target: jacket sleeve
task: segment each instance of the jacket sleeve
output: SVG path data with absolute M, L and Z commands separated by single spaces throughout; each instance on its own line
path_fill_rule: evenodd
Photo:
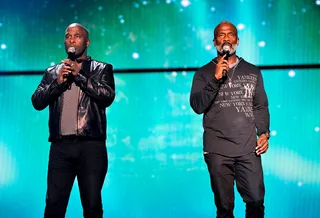
M 208 82 L 207 82 L 201 73 L 201 71 L 197 71 L 199 72 L 196 72 L 193 79 L 190 97 L 190 104 L 192 108 L 197 114 L 201 114 L 208 110 L 209 109 L 219 90 L 221 82 L 218 79 L 217 81 L 213 75 L 213 79 Z
M 36 90 L 32 96 L 31 100 L 32 100 L 33 107 L 37 110 L 42 110 L 46 108 L 49 104 L 53 102 L 66 90 L 68 86 L 66 83 L 58 84 L 57 79 L 53 78 L 51 72 L 50 74 L 48 70 L 46 70 L 41 81 Z
M 255 120 L 255 122 L 257 130 L 257 135 L 259 136 L 264 133 L 270 132 L 269 128 L 270 122 L 270 118 L 268 105 L 268 101 L 266 93 L 264 87 L 262 74 L 261 73 L 259 69 L 259 71 L 255 92 L 253 100 L 253 112 Z
M 86 73 L 81 70 L 80 71 L 75 77 L 75 81 L 76 85 L 80 87 L 82 91 L 92 98 L 100 105 L 103 107 L 107 107 L 111 105 L 115 97 L 115 86 L 113 72 L 113 66 L 107 63 L 102 72 L 100 77 L 88 77 Z

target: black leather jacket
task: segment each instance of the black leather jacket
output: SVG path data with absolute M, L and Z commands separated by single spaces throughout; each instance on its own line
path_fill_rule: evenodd
M 78 131 L 77 136 L 80 137 L 105 140 L 106 138 L 106 116 L 105 109 L 112 104 L 115 97 L 115 88 L 112 65 L 92 60 L 89 56 L 87 59 L 83 61 L 82 68 L 79 73 L 74 79 L 76 85 L 80 87 L 78 110 L 78 121 L 77 126 Z M 44 110 L 49 104 L 49 133 L 50 131 L 49 141 L 54 141 L 61 138 L 60 123 L 62 104 L 62 100 L 61 96 L 68 87 L 67 83 L 58 84 L 57 80 L 58 76 L 58 70 L 61 65 L 59 64 L 46 69 L 41 82 L 32 96 L 32 104 L 36 110 Z

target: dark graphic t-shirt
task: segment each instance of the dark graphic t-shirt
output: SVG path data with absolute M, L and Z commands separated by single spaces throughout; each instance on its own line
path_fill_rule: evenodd
M 238 64 L 229 70 L 227 77 L 220 81 L 216 81 L 213 77 L 215 69 L 215 63 L 210 63 L 199 69 L 195 75 L 190 99 L 192 107 L 197 110 L 201 107 L 205 108 L 203 112 L 204 113 L 203 120 L 204 133 L 203 142 L 205 152 L 217 153 L 228 156 L 238 156 L 254 152 L 256 144 L 256 137 L 257 133 L 256 126 L 256 120 L 262 120 L 255 115 L 254 109 L 258 108 L 255 99 L 258 93 L 259 105 L 261 100 L 266 103 L 268 101 L 263 88 L 260 70 L 254 66 L 240 59 Z M 265 120 L 267 130 L 261 130 L 267 132 L 269 120 Z M 262 104 L 267 105 L 267 103 Z

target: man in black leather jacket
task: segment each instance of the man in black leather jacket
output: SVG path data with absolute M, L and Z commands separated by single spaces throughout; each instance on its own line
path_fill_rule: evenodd
M 115 88 L 112 65 L 93 60 L 87 54 L 87 48 L 90 43 L 89 37 L 87 29 L 80 24 L 75 23 L 68 26 L 65 36 L 65 47 L 68 58 L 61 62 L 63 63 L 47 68 L 40 83 L 32 97 L 32 103 L 35 109 L 40 110 L 45 109 L 49 104 L 49 141 L 51 142 L 48 171 L 47 183 L 46 206 L 44 216 L 46 218 L 59 218 L 65 217 L 66 210 L 70 194 L 75 178 L 77 177 L 83 211 L 84 218 L 101 218 L 103 214 L 101 194 L 101 191 L 107 171 L 108 165 L 107 151 L 105 142 L 106 138 L 106 114 L 105 109 L 112 104 L 115 97 Z

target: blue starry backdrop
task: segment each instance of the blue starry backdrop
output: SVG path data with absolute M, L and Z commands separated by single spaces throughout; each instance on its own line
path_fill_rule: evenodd
M 65 58 L 64 49 L 64 35 L 66 27 L 73 22 L 78 22 L 89 28 L 92 41 L 90 48 L 90 54 L 95 58 L 113 63 L 116 68 L 157 68 L 180 67 L 196 67 L 203 64 L 216 53 L 215 49 L 212 44 L 213 34 L 213 28 L 222 20 L 227 20 L 233 22 L 239 30 L 240 43 L 239 52 L 245 54 L 247 59 L 258 65 L 307 64 L 320 62 L 319 50 L 320 44 L 320 27 L 318 20 L 320 13 L 320 0 L 302 0 L 296 1 L 276 0 L 227 0 L 223 1 L 205 0 L 115 0 L 72 0 L 68 1 L 58 0 L 32 0 L 28 1 L 16 0 L 5 1 L 1 0 L 0 11 L 0 71 L 13 71 L 42 70 L 49 66 L 57 63 Z
M 206 218 L 214 217 L 215 210 L 208 174 L 202 153 L 202 117 L 194 113 L 189 106 L 189 95 L 194 72 L 188 71 L 187 67 L 199 67 L 212 59 L 217 54 L 212 44 L 214 27 L 222 20 L 229 20 L 238 27 L 240 41 L 238 55 L 259 66 L 307 64 L 319 64 L 320 28 L 318 21 L 320 13 L 320 2 L 315 0 L 287 1 L 263 0 L 259 1 L 239 0 L 214 1 L 186 0 L 151 0 L 147 1 L 111 0 L 44 1 L 36 0 L 24 1 L 13 0 L 0 2 L 0 72 L 10 73 L 20 71 L 21 75 L 0 76 L 0 218 L 29 218 L 42 217 L 45 204 L 46 180 L 49 148 L 48 137 L 48 110 L 35 111 L 31 104 L 31 96 L 41 79 L 41 75 L 22 75 L 29 70 L 43 72 L 47 67 L 58 63 L 65 58 L 63 41 L 65 29 L 69 23 L 78 22 L 89 28 L 91 43 L 88 52 L 93 58 L 113 64 L 115 69 L 130 69 L 186 67 L 186 71 L 115 74 L 116 98 L 112 106 L 107 109 L 108 119 L 108 141 L 109 168 L 102 193 L 105 217 L 124 218 L 161 218 L 165 217 Z M 266 218 L 318 218 L 320 213 L 320 112 L 319 95 L 320 69 L 293 69 L 284 70 L 262 70 L 265 86 L 269 98 L 271 118 L 271 130 L 270 149 L 263 157 L 266 192 Z M 67 209 L 67 218 L 77 218 L 83 215 L 76 180 Z M 235 217 L 244 217 L 244 203 L 236 193 Z

